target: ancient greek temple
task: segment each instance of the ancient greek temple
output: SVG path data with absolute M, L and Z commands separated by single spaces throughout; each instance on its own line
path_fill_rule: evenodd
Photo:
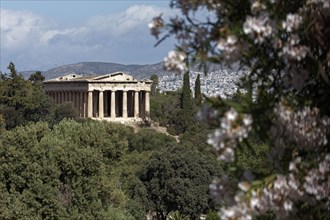
M 152 81 L 148 80 L 138 80 L 129 75 L 122 72 L 117 72 L 96 77 L 88 76 L 88 77 L 75 74 L 71 74 L 45 81 L 43 86 L 46 93 L 48 95 L 57 103 L 71 102 L 75 109 L 78 117 L 121 122 L 138 122 L 148 118 L 150 110 L 150 90 Z

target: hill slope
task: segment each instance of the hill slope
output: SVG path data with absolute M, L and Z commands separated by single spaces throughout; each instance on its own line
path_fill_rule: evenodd
M 149 77 L 153 74 L 156 74 L 160 76 L 166 74 L 171 73 L 164 70 L 162 63 L 153 64 L 149 65 L 127 65 L 114 63 L 92 62 L 80 62 L 82 63 L 71 64 L 65 65 L 51 69 L 47 71 L 43 72 L 43 73 L 47 79 L 52 78 L 56 78 L 56 77 L 70 73 L 74 73 L 84 75 L 100 75 L 114 72 L 118 71 L 122 71 L 134 76 L 139 79 L 151 78 Z
M 78 63 L 65 65 L 50 69 L 41 73 L 48 79 L 54 78 L 65 75 L 71 73 L 79 74 L 84 75 L 99 75 L 106 74 L 118 71 L 122 71 L 127 73 L 133 76 L 138 79 L 149 79 L 152 74 L 156 74 L 160 77 L 169 74 L 174 73 L 169 71 L 164 70 L 163 63 L 161 62 L 154 64 L 139 65 L 133 64 L 127 65 L 123 64 L 100 62 L 80 62 Z M 237 67 L 236 65 L 232 68 L 225 67 L 221 65 L 212 64 L 207 67 L 209 72 L 215 71 L 223 69 L 232 69 L 232 71 L 236 71 Z M 25 72 L 21 72 L 25 78 L 28 78 L 30 74 L 34 73 L 34 71 L 27 71 Z M 191 71 L 196 72 L 201 72 L 196 64 L 195 66 L 191 67 Z

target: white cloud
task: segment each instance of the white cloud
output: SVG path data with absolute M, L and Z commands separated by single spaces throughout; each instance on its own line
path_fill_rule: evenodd
M 1 68 L 3 71 L 11 60 L 22 70 L 35 69 L 47 69 L 65 63 L 70 63 L 82 61 L 99 61 L 129 63 L 148 63 L 161 61 L 168 50 L 171 49 L 168 43 L 157 49 L 152 48 L 155 41 L 149 34 L 148 24 L 154 16 L 157 16 L 162 13 L 165 15 L 174 15 L 175 11 L 154 6 L 136 5 L 129 7 L 126 11 L 119 13 L 110 15 L 96 16 L 92 17 L 85 22 L 73 27 L 66 27 L 49 19 L 27 11 L 18 11 L 1 9 Z
M 26 11 L 21 11 L 19 12 L 5 9 L 1 9 L 1 43 L 2 47 L 10 49 L 15 49 L 15 48 L 27 46 L 28 43 L 34 43 L 32 40 L 36 37 L 38 38 L 39 33 L 41 32 L 42 26 L 42 18 L 30 12 Z
M 151 21 L 154 16 L 157 16 L 163 13 L 167 16 L 175 14 L 175 11 L 158 7 L 152 6 L 138 5 L 134 5 L 129 8 L 125 11 L 121 13 L 111 15 L 101 16 L 96 16 L 89 19 L 86 24 L 92 29 L 99 30 L 107 30 L 111 32 L 113 36 L 118 36 L 122 35 L 126 33 L 137 27 L 142 26 L 147 29 L 147 26 Z
M 80 28 L 62 29 L 64 30 L 55 29 L 46 31 L 41 34 L 40 39 L 40 43 L 44 45 L 50 43 L 50 41 L 58 36 L 67 37 L 71 38 L 76 39 L 85 35 L 89 30 L 85 27 L 80 27 Z

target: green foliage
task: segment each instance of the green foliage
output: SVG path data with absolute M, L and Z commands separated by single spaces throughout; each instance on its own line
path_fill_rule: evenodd
M 159 75 L 153 74 L 152 74 L 150 78 L 152 80 L 151 91 L 151 96 L 154 96 L 158 94 L 159 92 L 158 87 L 157 89 L 159 81 L 158 76 Z
M 188 84 L 182 90 L 174 92 L 169 92 L 165 94 L 160 94 L 155 97 L 151 97 L 151 119 L 154 121 L 159 122 L 160 125 L 168 128 L 168 132 L 172 135 L 178 135 L 183 133 L 196 124 L 195 116 L 196 112 L 195 104 L 192 98 L 191 93 L 190 86 L 188 89 L 189 83 L 189 77 L 187 72 L 186 75 L 186 79 L 188 75 Z
M 214 157 L 211 146 L 207 144 L 207 136 L 208 132 L 207 128 L 203 125 L 196 122 L 194 125 L 189 126 L 187 131 L 181 135 L 180 136 L 180 145 L 191 149 L 197 150 L 211 157 Z
M 151 97 L 151 108 L 150 115 L 152 120 L 159 123 L 161 126 L 168 127 L 172 126 L 175 122 L 172 115 L 176 115 L 180 108 L 180 93 L 178 92 L 169 92 L 165 94 L 160 94 L 155 97 Z
M 188 215 L 194 219 L 198 217 L 202 213 L 211 207 L 211 198 L 208 192 L 211 179 L 216 174 L 214 162 L 205 156 L 195 151 L 183 148 L 173 148 L 173 149 L 162 152 L 155 153 L 151 158 L 149 163 L 145 169 L 140 173 L 140 178 L 147 190 L 150 203 L 150 209 L 156 212 L 160 219 L 165 219 L 170 212 L 177 210 L 184 215 Z
M 131 151 L 135 150 L 139 152 L 157 150 L 162 150 L 170 147 L 175 145 L 176 144 L 176 140 L 172 137 L 161 133 L 159 133 L 153 130 L 147 129 L 142 129 L 131 138 L 130 149 Z
M 185 216 L 185 217 L 180 214 L 180 212 L 176 211 L 175 212 L 171 212 L 168 216 L 168 219 L 171 220 L 189 220 L 191 219 L 187 216 Z
M 0 111 L 5 121 L 5 125 L 6 129 L 12 129 L 19 125 L 25 125 L 32 121 L 32 122 L 45 121 L 52 125 L 57 123 L 64 118 L 75 118 L 74 108 L 68 104 L 57 105 L 52 101 L 50 97 L 45 94 L 41 85 L 41 81 L 43 77 L 40 72 L 36 72 L 35 74 L 31 75 L 30 80 L 25 80 L 22 76 L 18 74 L 13 63 L 11 62 L 8 67 L 10 74 L 1 74 L 0 87 Z
M 181 93 L 177 92 L 171 92 L 164 94 L 160 94 L 156 96 L 158 97 L 151 98 L 151 117 L 153 121 L 159 122 L 160 125 L 168 128 L 167 131 L 172 135 L 177 135 L 182 133 L 186 131 L 188 126 L 193 124 L 193 116 L 192 109 L 189 110 L 190 116 L 183 111 L 180 106 L 180 97 Z
M 78 123 L 71 120 L 63 120 L 57 125 L 55 125 L 53 131 L 58 134 L 61 138 L 70 140 L 77 144 L 81 147 L 92 147 L 98 149 L 105 159 L 107 164 L 111 162 L 107 158 L 110 160 L 114 160 L 120 159 L 120 157 L 124 155 L 128 148 L 128 137 L 134 132 L 128 127 L 121 125 L 104 122 L 87 121 L 83 123 Z
M 11 129 L 17 126 L 17 125 L 21 125 L 26 122 L 25 121 L 21 112 L 16 110 L 15 108 L 11 106 L 7 106 L 2 104 L 0 104 L 0 111 L 3 116 L 4 121 L 3 125 L 4 125 L 6 129 Z
M 25 104 L 25 106 L 23 109 L 23 115 L 25 123 L 23 124 L 25 124 L 30 121 L 35 122 L 41 121 L 45 121 L 49 122 L 53 121 L 55 117 L 54 116 L 54 104 L 50 97 L 45 94 L 43 90 L 40 86 L 34 85 L 35 86 L 31 86 L 31 91 L 32 89 L 31 95 Z M 59 120 L 55 122 L 59 122 L 61 120 Z M 26 83 L 28 83 L 27 80 Z
M 208 212 L 206 217 L 205 220 L 219 220 L 219 213 L 217 212 Z
M 189 73 L 187 72 L 183 74 L 183 84 L 181 96 L 180 103 L 181 109 L 186 113 L 184 114 L 190 115 L 193 108 L 192 96 L 190 86 L 190 80 Z
M 58 123 L 64 119 L 72 119 L 76 118 L 76 111 L 72 103 L 68 102 L 63 102 L 65 103 L 57 104 L 54 107 L 53 121 L 51 122 L 54 124 Z
M 0 140 L 0 188 L 1 192 L 0 203 L 0 219 L 19 219 L 23 217 L 29 219 L 115 219 L 111 217 L 121 219 L 132 219 L 124 209 L 127 199 L 125 193 L 121 190 L 118 176 L 112 174 L 112 164 L 123 156 L 128 148 L 127 136 L 133 131 L 123 126 L 91 121 L 82 124 L 71 120 L 64 120 L 51 130 L 47 123 L 38 123 L 16 128 L 10 131 L 3 131 Z
M 40 147 L 40 141 L 50 132 L 46 123 L 39 123 L 24 127 L 20 127 L 10 132 L 4 132 L 1 137 L 0 148 L 0 186 L 1 193 L 0 202 L 1 206 L 0 219 L 19 219 L 23 217 L 29 218 L 40 219 L 44 216 L 51 218 L 55 216 L 62 216 L 64 211 L 58 199 L 59 193 L 57 187 L 60 183 L 58 179 L 60 174 L 53 156 L 49 151 L 51 149 Z
M 138 175 L 144 168 L 148 162 L 150 157 L 153 153 L 150 151 L 145 151 L 141 152 L 133 151 L 123 157 L 121 161 L 115 165 L 113 173 L 120 178 L 121 187 L 125 192 L 130 199 L 125 206 L 127 211 L 133 216 L 137 219 L 143 219 L 149 210 L 149 203 L 147 199 L 147 192 L 143 184 L 138 177 Z
M 41 84 L 45 79 L 45 78 L 40 71 L 36 71 L 35 73 L 31 74 L 28 80 L 32 82 L 34 84 Z
M 0 112 L 0 132 L 1 134 L 1 130 L 4 129 L 5 125 L 5 121 L 3 116 Z
M 173 17 L 166 22 L 160 16 L 155 18 L 151 26 L 151 33 L 158 39 L 158 43 L 171 36 L 177 38 L 176 51 L 170 54 L 187 53 L 199 66 L 205 66 L 210 62 L 229 65 L 234 64 L 246 71 L 245 75 L 236 86 L 247 94 L 240 94 L 232 100 L 212 100 L 209 108 L 205 108 L 202 118 L 216 128 L 210 135 L 208 140 L 213 146 L 220 159 L 229 163 L 231 170 L 252 170 L 259 180 L 252 181 L 253 178 L 247 178 L 239 172 L 231 175 L 238 181 L 247 180 L 248 184 L 244 186 L 245 181 L 237 188 L 237 181 L 230 185 L 224 175 L 215 186 L 221 192 L 214 192 L 221 199 L 227 197 L 233 201 L 233 195 L 227 195 L 228 188 L 235 188 L 239 198 L 228 207 L 222 207 L 221 211 L 224 218 L 252 218 L 261 214 L 260 219 L 284 218 L 295 219 L 322 219 L 329 215 L 328 204 L 329 172 L 323 169 L 329 166 L 329 152 L 330 74 L 329 57 L 330 45 L 330 14 L 329 1 L 279 1 L 230 1 L 226 0 L 212 1 L 197 1 L 193 0 L 181 1 L 171 0 L 171 7 L 181 10 L 182 16 Z M 165 66 L 180 70 L 185 65 L 183 59 L 171 59 L 170 55 Z M 206 11 L 212 18 L 199 15 Z M 249 134 L 259 136 L 256 138 L 246 139 Z M 269 165 L 268 159 L 272 160 L 274 166 Z M 219 102 L 226 105 L 221 106 Z
M 201 87 L 200 78 L 200 74 L 198 74 L 196 78 L 195 85 L 195 102 L 197 106 L 200 106 L 202 103 L 202 98 Z
M 267 159 L 269 155 L 269 146 L 263 142 L 255 135 L 250 135 L 250 137 L 240 145 L 236 152 L 237 156 L 236 167 L 242 171 L 246 170 L 251 172 L 257 177 L 263 177 L 269 175 L 273 172 L 273 165 L 271 161 Z
M 29 99 L 31 98 L 32 94 L 31 84 L 26 82 L 23 77 L 22 75 L 18 75 L 14 64 L 11 62 L 7 68 L 11 71 L 9 76 L 5 75 L 2 75 L 3 80 L 1 80 L 0 89 L 0 98 L 1 104 L 5 104 L 5 105 L 14 107 L 16 111 L 17 110 L 22 109 L 25 107 L 25 103 L 28 103 Z

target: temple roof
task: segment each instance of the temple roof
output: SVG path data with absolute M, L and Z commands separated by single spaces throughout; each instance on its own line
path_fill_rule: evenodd
M 137 82 L 141 81 L 152 82 L 149 80 L 140 80 L 134 79 L 134 77 L 126 73 L 122 72 L 113 72 L 115 73 L 104 74 L 106 75 L 90 76 L 85 76 L 77 74 L 71 73 L 73 74 L 68 74 L 63 76 L 48 80 L 45 81 L 45 83 L 50 82 L 62 82 L 71 81 L 71 82 L 75 81 L 94 82 Z

